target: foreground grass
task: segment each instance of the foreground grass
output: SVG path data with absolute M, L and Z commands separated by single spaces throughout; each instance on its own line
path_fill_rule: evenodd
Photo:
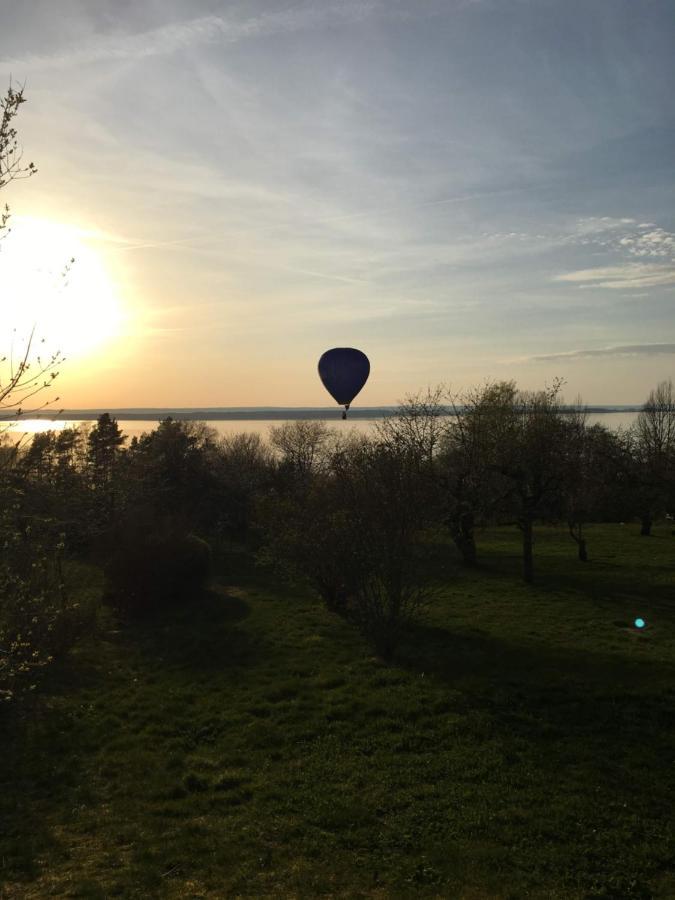
M 538 584 L 531 589 L 519 582 L 518 533 L 498 529 L 481 537 L 485 563 L 476 573 L 460 570 L 450 547 L 441 541 L 429 544 L 429 572 L 443 587 L 425 621 L 410 634 L 394 666 L 383 667 L 348 625 L 326 613 L 308 594 L 285 589 L 232 553 L 210 592 L 156 625 L 112 626 L 98 643 L 80 654 L 53 684 L 40 712 L 6 738 L 0 769 L 0 897 L 143 897 L 314 896 L 505 898 L 675 897 L 673 813 L 675 797 L 675 540 L 664 527 L 652 539 L 639 539 L 633 527 L 605 526 L 589 530 L 590 563 L 577 563 L 570 540 L 560 529 L 540 529 L 537 546 Z M 649 623 L 643 634 L 629 626 L 638 614 Z

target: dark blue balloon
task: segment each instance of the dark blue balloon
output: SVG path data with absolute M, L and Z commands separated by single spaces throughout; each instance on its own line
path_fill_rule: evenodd
M 352 348 L 334 348 L 323 353 L 318 364 L 319 375 L 324 386 L 338 404 L 348 408 L 350 404 L 366 383 L 370 372 L 370 364 L 368 358 L 362 351 Z

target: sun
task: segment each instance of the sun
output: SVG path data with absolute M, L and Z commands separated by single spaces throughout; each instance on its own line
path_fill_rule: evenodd
M 85 356 L 100 349 L 105 344 L 120 336 L 123 324 L 123 313 L 114 282 L 101 255 L 88 239 L 93 234 L 84 229 L 50 220 L 13 216 L 9 233 L 0 242 L 0 323 L 3 333 L 3 348 L 13 333 L 16 343 L 24 342 L 34 327 L 36 337 L 47 342 L 48 347 L 70 357 Z

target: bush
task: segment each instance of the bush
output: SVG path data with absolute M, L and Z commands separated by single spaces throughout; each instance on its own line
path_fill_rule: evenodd
M 292 582 L 306 582 L 317 592 L 329 610 L 344 617 L 348 617 L 348 598 L 353 595 L 359 582 L 370 573 L 372 566 L 361 551 L 360 533 L 351 526 L 349 509 L 341 508 L 336 495 L 335 484 L 327 476 L 317 475 L 303 493 L 284 495 L 275 492 L 259 500 L 257 508 L 257 524 L 263 545 L 257 556 L 261 563 L 272 566 L 276 572 Z
M 381 657 L 391 659 L 401 636 L 432 596 L 419 555 L 419 533 L 428 522 L 434 506 L 430 482 L 420 474 L 415 457 L 404 449 L 364 441 L 337 451 L 324 459 L 324 471 L 314 473 L 283 495 L 272 493 L 258 503 L 258 524 L 264 544 L 258 559 L 273 566 L 284 575 L 305 580 L 319 593 L 329 609 L 354 622 Z
M 96 609 L 91 603 L 81 602 L 69 593 L 62 566 L 63 535 L 53 534 L 48 521 L 42 520 L 31 524 L 19 514 L 19 503 L 9 502 L 0 513 L 0 704 L 23 700 L 38 687 L 44 670 L 59 658 L 63 658 L 81 638 L 94 632 L 96 625 Z
M 153 527 L 143 520 L 116 529 L 109 537 L 109 547 L 104 568 L 108 592 L 116 606 L 126 612 L 139 615 L 146 614 L 181 600 L 187 594 L 203 588 L 211 569 L 211 549 L 208 543 L 195 535 L 180 530 L 168 523 L 154 523 Z

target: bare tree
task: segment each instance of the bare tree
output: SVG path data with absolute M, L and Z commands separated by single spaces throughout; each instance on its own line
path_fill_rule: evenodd
M 447 419 L 448 409 L 442 402 L 447 390 L 442 384 L 434 388 L 428 388 L 424 394 L 420 393 L 409 395 L 399 405 L 395 413 L 376 424 L 376 432 L 379 442 L 392 448 L 405 448 L 417 458 L 421 466 L 431 467 L 440 443 L 447 428 Z
M 551 387 L 535 392 L 518 391 L 514 383 L 505 383 L 497 387 L 486 437 L 486 466 L 509 482 L 511 486 L 510 500 L 522 537 L 524 581 L 531 583 L 534 577 L 533 549 L 535 520 L 550 512 L 560 493 L 566 473 L 565 457 L 567 437 L 567 424 L 560 397 L 563 382 L 557 379 Z
M 279 456 L 281 462 L 291 475 L 303 482 L 312 477 L 325 463 L 327 456 L 326 452 L 330 443 L 331 431 L 323 422 L 308 420 L 297 420 L 272 428 L 270 432 L 270 443 Z
M 513 402 L 515 382 L 500 382 L 495 384 L 489 383 L 458 396 L 450 394 L 449 401 L 453 418 L 443 437 L 441 452 L 438 459 L 440 484 L 444 501 L 444 519 L 465 564 L 472 567 L 478 561 L 474 530 L 477 520 L 489 518 L 501 505 L 511 486 L 496 472 L 494 461 L 493 433 Z
M 30 177 L 38 171 L 32 162 L 25 164 L 23 160 L 23 151 L 18 142 L 17 132 L 13 122 L 21 105 L 25 102 L 24 87 L 17 89 L 11 83 L 4 98 L 0 99 L 0 107 L 2 114 L 0 121 L 0 190 L 14 180 Z M 9 207 L 5 205 L 0 215 L 0 232 L 6 228 L 10 215 Z
M 587 427 L 587 412 L 578 397 L 575 406 L 568 410 L 566 417 L 564 452 L 561 463 L 566 469 L 562 483 L 561 498 L 564 516 L 567 521 L 570 536 L 577 546 L 579 561 L 588 562 L 587 546 L 584 527 L 592 512 L 593 497 L 597 483 L 597 473 L 595 469 L 595 453 L 596 443 L 593 439 L 594 434 Z
M 675 398 L 672 379 L 660 383 L 650 394 L 635 422 L 630 441 L 636 466 L 636 480 L 642 536 L 650 536 L 654 517 L 664 510 L 673 492 L 675 460 Z
M 406 627 L 429 602 L 434 592 L 425 575 L 423 561 L 420 557 L 419 535 L 429 523 L 433 507 L 433 484 L 421 475 L 417 458 L 408 448 L 371 442 L 336 460 L 334 474 L 343 507 L 347 513 L 345 525 L 358 547 L 358 557 L 366 561 L 354 583 L 348 614 L 384 659 L 390 659 Z
M 17 418 L 28 413 L 35 413 L 57 402 L 60 398 L 56 396 L 36 406 L 31 403 L 32 398 L 52 385 L 59 373 L 58 366 L 65 360 L 59 350 L 44 357 L 40 354 L 33 358 L 35 339 L 35 327 L 33 327 L 17 357 L 14 350 L 13 341 L 8 355 L 0 358 L 0 421 Z M 44 344 L 44 338 L 39 342 Z
M 297 490 L 271 491 L 258 502 L 258 523 L 265 545 L 260 557 L 286 575 L 306 581 L 319 593 L 328 608 L 354 623 L 383 658 L 390 659 L 405 628 L 428 601 L 432 593 L 420 554 L 419 533 L 429 522 L 431 483 L 420 475 L 418 461 L 409 448 L 355 439 L 327 454 L 322 469 L 313 473 Z
M 358 530 L 353 525 L 350 505 L 346 502 L 344 487 L 329 471 L 313 475 L 302 491 L 271 491 L 259 497 L 256 506 L 256 525 L 263 539 L 263 547 L 259 554 L 260 560 L 273 566 L 278 573 L 293 581 L 304 581 L 316 591 L 331 612 L 347 617 L 350 598 L 354 596 L 358 586 L 372 569 L 372 563 L 368 558 Z M 340 468 L 345 465 L 345 454 L 340 454 Z
M 667 457 L 675 448 L 675 396 L 673 392 L 673 381 L 669 379 L 660 383 L 656 388 L 652 390 L 636 421 L 636 429 L 642 444 L 652 457 Z
M 241 433 L 220 438 L 214 462 L 219 482 L 223 489 L 223 510 L 220 523 L 224 530 L 232 535 L 242 538 L 246 537 L 251 521 L 257 496 L 270 484 L 273 467 L 271 449 L 258 433 Z

